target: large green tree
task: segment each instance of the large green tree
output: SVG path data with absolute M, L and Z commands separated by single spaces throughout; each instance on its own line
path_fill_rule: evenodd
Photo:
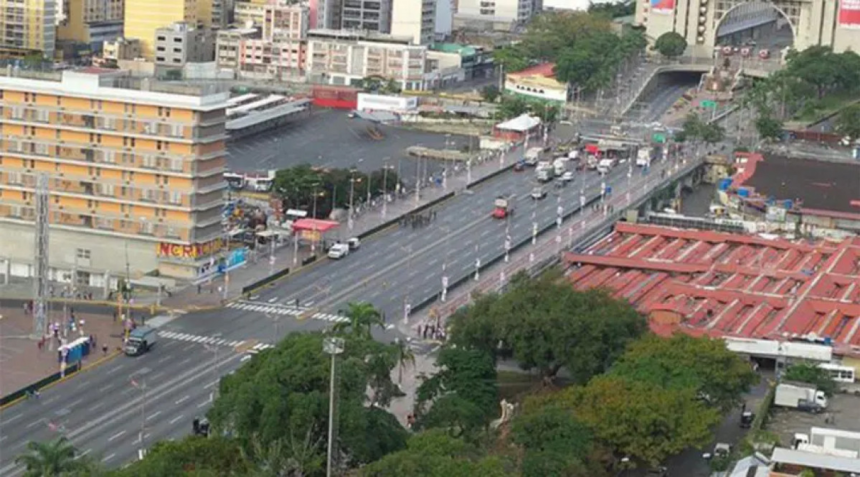
M 445 347 L 440 351 L 436 364 L 439 369 L 437 373 L 423 381 L 417 390 L 416 403 L 417 428 L 445 428 L 455 435 L 469 434 L 486 427 L 498 410 L 498 390 L 496 380 L 497 375 L 493 357 L 483 350 L 454 347 Z
M 327 424 L 330 362 L 328 355 L 323 354 L 323 333 L 292 333 L 275 347 L 258 355 L 235 372 L 221 380 L 218 398 L 208 413 L 215 433 L 226 432 L 235 437 L 245 452 L 252 452 L 254 441 L 265 448 L 277 442 L 289 442 L 290 458 L 307 463 L 309 467 L 302 470 L 305 475 L 320 473 L 320 456 L 324 455 Z M 370 462 L 405 445 L 405 431 L 389 413 L 368 404 L 368 388 L 372 393 L 374 401 L 386 406 L 395 387 L 389 378 L 396 363 L 391 347 L 356 335 L 346 335 L 344 352 L 338 356 L 338 375 L 336 392 L 339 428 L 338 444 L 341 465 L 352 466 Z
M 855 141 L 860 138 L 860 105 L 854 104 L 841 110 L 836 119 L 836 130 L 844 136 L 848 137 L 851 142 Z
M 538 407 L 520 414 L 512 421 L 511 430 L 512 441 L 523 449 L 523 455 L 521 471 L 524 477 L 564 476 L 573 477 L 586 477 L 596 474 L 591 467 L 589 460 L 593 445 L 592 434 L 588 427 L 576 420 L 570 411 L 556 405 Z
M 379 311 L 371 304 L 367 302 L 351 302 L 347 304 L 347 308 L 343 313 L 348 321 L 338 323 L 333 327 L 333 331 L 337 334 L 352 334 L 362 338 L 370 339 L 372 331 L 375 327 L 384 329 L 385 323 Z
M 658 37 L 653 48 L 666 58 L 676 58 L 683 55 L 688 45 L 684 37 L 673 31 L 671 32 L 667 32 Z
M 646 329 L 645 319 L 628 303 L 614 298 L 602 290 L 576 291 L 556 273 L 549 273 L 537 279 L 524 279 L 512 280 L 510 290 L 502 296 L 495 295 L 480 298 L 473 306 L 457 312 L 450 320 L 450 342 L 467 348 L 483 350 L 496 357 L 512 356 L 524 370 L 537 370 L 549 381 L 564 367 L 574 382 L 585 383 L 594 376 L 607 370 L 628 344 Z
M 360 474 L 365 477 L 507 477 L 517 475 L 511 471 L 512 465 L 501 458 L 486 456 L 481 451 L 462 440 L 451 436 L 442 429 L 422 432 L 410 438 L 406 449 L 389 455 L 361 469 Z
M 590 428 L 598 444 L 606 448 L 612 456 L 605 465 L 616 466 L 625 456 L 638 465 L 656 466 L 669 456 L 676 454 L 687 448 L 703 446 L 711 440 L 711 428 L 721 420 L 719 410 L 708 407 L 698 399 L 693 389 L 669 389 L 646 382 L 629 380 L 618 376 L 598 376 L 583 387 L 572 387 L 555 394 L 539 405 L 555 404 L 570 410 L 578 420 Z
M 783 130 L 783 122 L 769 115 L 765 115 L 757 117 L 754 123 L 757 131 L 763 140 L 777 140 L 782 136 Z
M 707 402 L 725 411 L 740 403 L 742 397 L 758 380 L 758 376 L 744 360 L 728 349 L 722 339 L 695 338 L 682 334 L 677 334 L 667 339 L 652 334 L 632 343 L 613 367 L 610 374 L 630 380 L 641 381 L 672 390 L 691 389 L 695 395 L 705 398 Z

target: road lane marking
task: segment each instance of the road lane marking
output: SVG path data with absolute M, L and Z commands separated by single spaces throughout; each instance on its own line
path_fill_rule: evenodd
M 211 401 L 207 400 L 208 401 L 201 402 L 197 407 L 198 409 L 203 407 L 211 403 Z
M 107 462 L 113 458 L 115 457 L 115 453 L 113 453 L 109 455 L 102 459 L 102 462 Z
M 191 397 L 188 395 L 186 395 L 184 396 L 175 402 L 175 405 L 179 405 L 189 399 Z
M 72 408 L 76 406 L 82 402 L 83 400 L 84 399 L 79 399 L 75 401 L 66 405 L 65 407 L 70 408 Z
M 125 430 L 123 430 L 115 434 L 108 439 L 108 442 L 111 442 L 115 440 L 123 435 L 128 431 Z
M 28 429 L 29 429 L 37 425 L 44 423 L 46 421 L 43 419 L 39 419 L 39 420 L 32 422 L 25 427 Z
M 112 374 L 124 368 L 125 366 L 125 364 L 120 364 L 122 365 L 119 365 L 114 368 L 107 370 L 107 374 Z
M 164 374 L 164 372 L 159 372 L 157 373 L 156 373 L 151 376 L 150 377 L 151 380 L 155 380 L 156 379 Z
M 168 424 L 173 425 L 184 417 L 185 416 L 181 414 L 168 422 L 170 423 Z
M 153 413 L 145 418 L 146 421 L 153 419 L 161 414 L 162 411 L 157 411 Z
M 87 455 L 92 451 L 92 448 L 89 448 L 80 453 L 75 456 L 75 460 L 79 459 L 86 456 Z
M 23 415 L 22 413 L 18 413 L 5 421 L 2 422 L 3 425 L 7 425 L 24 416 Z
M 218 380 L 216 380 L 209 383 L 204 386 L 204 389 L 207 389 L 219 383 L 220 379 Z
M 191 358 L 188 358 L 179 363 L 180 366 L 182 366 L 187 363 L 190 362 Z

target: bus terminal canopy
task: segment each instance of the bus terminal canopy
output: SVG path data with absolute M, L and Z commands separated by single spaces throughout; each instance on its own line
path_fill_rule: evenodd
M 337 227 L 340 223 L 334 221 L 304 218 L 295 221 L 292 225 L 293 230 L 297 232 L 308 231 L 323 233 L 325 233 L 330 230 Z

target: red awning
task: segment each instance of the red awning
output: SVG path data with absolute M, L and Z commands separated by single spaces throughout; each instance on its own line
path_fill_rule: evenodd
M 600 150 L 598 145 L 594 144 L 590 144 L 586 145 L 586 151 L 591 154 L 598 154 Z
M 304 218 L 294 222 L 292 226 L 294 231 L 314 231 L 324 233 L 338 226 L 338 222 L 334 221 L 315 219 Z

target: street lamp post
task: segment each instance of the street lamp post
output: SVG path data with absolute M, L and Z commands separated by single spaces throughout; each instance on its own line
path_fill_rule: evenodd
M 204 344 L 204 348 L 208 351 L 213 353 L 213 359 L 211 368 L 212 370 L 213 381 L 217 381 L 218 377 L 217 370 L 217 365 L 219 346 L 212 344 Z M 214 402 L 216 386 L 210 393 L 210 402 Z M 212 336 L 217 339 L 222 334 L 218 333 Z
M 387 215 L 387 205 L 388 201 L 387 192 L 387 183 L 388 171 L 390 167 L 388 163 L 388 159 L 386 156 L 383 168 L 383 175 L 382 196 L 383 200 L 382 211 L 382 216 L 384 219 Z
M 138 382 L 132 379 L 131 384 L 142 392 L 141 407 L 141 421 L 139 435 L 139 441 L 140 447 L 138 451 L 139 459 L 143 459 L 146 453 L 144 441 L 145 439 L 145 425 L 146 421 L 145 417 L 146 391 L 146 385 L 145 381 Z
M 416 205 L 420 200 L 421 177 L 420 173 L 421 169 L 421 164 L 423 157 L 423 153 L 419 155 L 418 163 L 416 170 L 416 180 L 415 199 Z
M 353 230 L 354 222 L 353 216 L 354 206 L 354 194 L 355 184 L 354 171 L 352 171 L 353 176 L 350 177 L 350 191 L 349 200 L 348 223 L 348 227 L 351 232 Z
M 328 437 L 327 444 L 327 454 L 326 477 L 332 477 L 334 429 L 335 427 L 334 413 L 335 415 L 335 393 L 336 359 L 338 355 L 344 353 L 344 341 L 342 338 L 328 337 L 324 339 L 323 347 L 323 351 L 331 356 L 330 379 L 329 402 Z

